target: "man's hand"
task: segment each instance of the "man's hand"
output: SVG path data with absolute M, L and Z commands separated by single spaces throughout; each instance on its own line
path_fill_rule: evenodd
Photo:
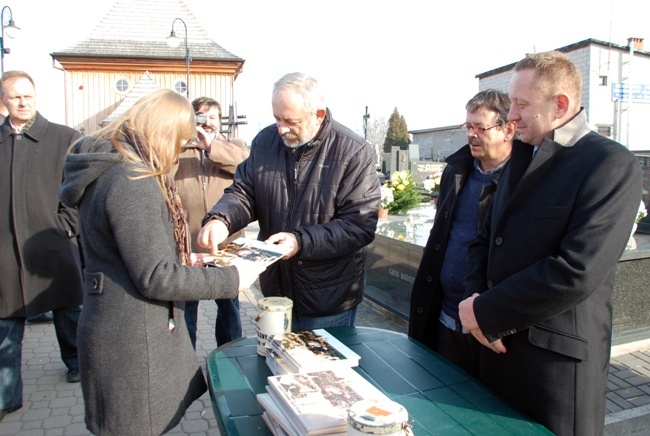
M 203 247 L 209 248 L 211 253 L 218 253 L 218 245 L 222 242 L 230 235 L 227 226 L 221 220 L 213 219 L 206 223 L 204 227 L 199 232 L 197 239 L 198 244 Z
M 200 126 L 196 126 L 197 134 L 197 138 L 194 143 L 202 150 L 207 152 L 211 152 L 211 136 Z
M 285 232 L 281 232 L 270 236 L 264 243 L 270 244 L 274 244 L 281 245 L 290 249 L 291 251 L 282 257 L 282 260 L 286 260 L 294 256 L 299 250 L 299 246 L 296 238 L 294 234 Z
M 459 316 L 463 327 L 473 335 L 480 343 L 498 354 L 505 353 L 507 350 L 500 339 L 490 343 L 482 332 L 479 326 L 474 313 L 473 306 L 474 300 L 480 295 L 476 293 L 464 300 L 459 305 Z

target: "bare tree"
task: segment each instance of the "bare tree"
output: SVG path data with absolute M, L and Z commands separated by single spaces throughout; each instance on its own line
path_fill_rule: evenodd
M 388 128 L 388 123 L 385 118 L 381 117 L 371 117 L 368 123 L 367 130 L 367 141 L 371 143 L 375 150 L 376 155 L 380 158 L 383 152 L 383 144 L 384 144 Z

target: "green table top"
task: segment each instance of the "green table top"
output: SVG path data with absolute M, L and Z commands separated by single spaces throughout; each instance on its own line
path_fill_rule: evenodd
M 393 400 L 403 405 L 408 411 L 415 435 L 439 434 L 448 435 L 548 435 L 552 433 L 507 403 L 479 382 L 429 349 L 404 334 L 386 330 L 363 327 L 340 327 L 326 330 L 362 357 L 356 370 Z M 257 338 L 249 337 L 231 342 L 209 353 L 206 358 L 209 387 L 215 414 L 222 435 L 271 435 L 261 416 L 263 410 L 257 401 L 256 394 L 265 392 L 267 377 L 272 375 L 266 364 L 265 359 L 257 355 Z

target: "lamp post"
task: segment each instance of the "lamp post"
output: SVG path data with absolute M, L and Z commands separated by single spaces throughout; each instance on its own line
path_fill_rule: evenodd
M 368 120 L 370 116 L 370 115 L 368 112 L 368 106 L 366 106 L 365 109 L 365 113 L 363 116 L 363 123 L 364 135 L 364 139 L 367 139 L 367 134 Z
M 185 22 L 180 18 L 175 18 L 172 24 L 172 28 L 169 37 L 167 37 L 167 43 L 170 48 L 175 48 L 180 45 L 180 41 L 175 32 L 174 27 L 176 21 L 180 21 L 183 25 L 185 29 L 185 52 L 186 74 L 186 94 L 189 101 L 189 86 L 190 70 L 189 65 L 191 60 L 190 55 L 188 43 L 187 30 L 187 26 Z
M 4 47 L 5 37 L 5 28 L 7 31 L 7 38 L 13 38 L 14 36 L 13 32 L 20 30 L 15 24 L 13 20 L 11 8 L 8 6 L 4 6 L 0 14 L 1 33 L 0 40 L 0 74 L 4 74 L 4 55 L 10 53 L 10 49 Z M 9 20 L 6 25 L 4 20 L 5 10 L 9 10 Z

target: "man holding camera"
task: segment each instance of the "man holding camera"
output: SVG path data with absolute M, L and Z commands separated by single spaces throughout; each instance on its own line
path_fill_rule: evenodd
M 176 185 L 185 211 L 191 235 L 193 252 L 206 251 L 196 242 L 202 219 L 223 194 L 225 188 L 231 184 L 237 165 L 248 157 L 249 151 L 244 142 L 240 140 L 232 140 L 238 143 L 229 142 L 220 132 L 222 114 L 220 105 L 216 100 L 206 97 L 199 97 L 192 102 L 197 117 L 197 137 L 193 144 L 184 148 L 180 155 L 175 178 Z M 216 341 L 218 346 L 242 336 L 242 330 L 238 296 L 231 299 L 215 300 L 217 304 L 217 316 L 215 330 Z M 185 311 L 185 319 L 193 346 L 196 348 L 196 338 L 198 301 L 187 301 Z M 226 240 L 224 244 L 239 236 L 238 234 Z

